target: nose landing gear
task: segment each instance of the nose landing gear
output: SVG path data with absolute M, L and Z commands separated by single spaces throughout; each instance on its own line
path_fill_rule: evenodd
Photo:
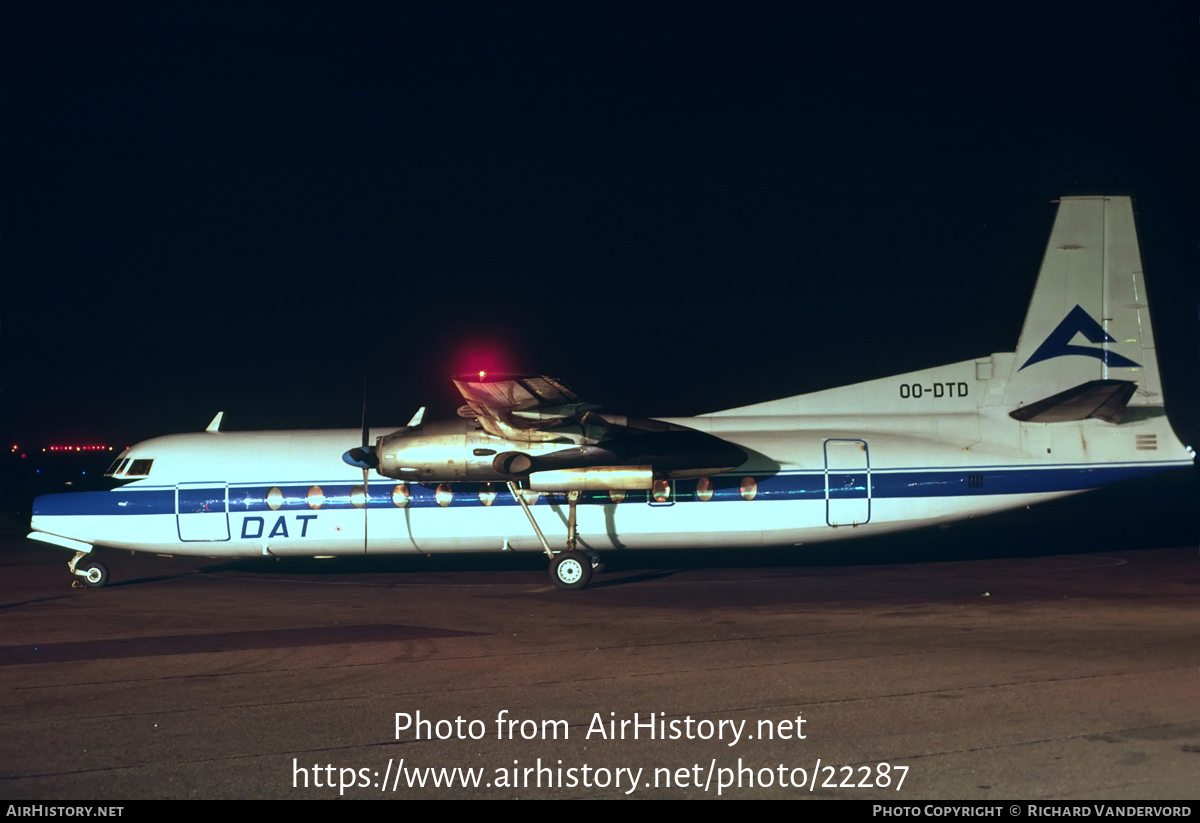
M 98 561 L 88 559 L 82 560 L 88 557 L 88 552 L 77 552 L 68 565 L 69 571 L 78 578 L 72 582 L 72 587 L 79 586 L 93 588 L 99 588 L 106 585 L 110 576 L 106 566 Z

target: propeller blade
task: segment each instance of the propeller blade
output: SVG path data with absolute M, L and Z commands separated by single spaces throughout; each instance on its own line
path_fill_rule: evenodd
M 370 500 L 369 487 L 369 468 L 378 466 L 378 457 L 369 446 L 369 431 L 367 423 L 367 371 L 364 363 L 362 418 L 362 432 L 361 449 L 347 452 L 343 459 L 357 452 L 358 464 L 362 466 L 363 472 L 363 491 L 365 500 L 363 505 L 364 519 L 364 554 L 368 553 L 369 505 Z
M 363 393 L 362 412 L 362 421 L 361 425 L 362 431 L 362 439 L 361 446 L 363 450 L 367 450 L 369 443 L 369 433 L 366 416 L 367 406 L 367 388 L 366 375 L 364 371 Z

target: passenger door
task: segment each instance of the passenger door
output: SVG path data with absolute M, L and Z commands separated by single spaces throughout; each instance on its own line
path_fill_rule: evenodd
M 866 441 L 855 439 L 831 439 L 824 442 L 825 463 L 825 488 L 827 504 L 827 522 L 829 526 L 859 525 L 869 521 L 871 488 L 869 454 Z
M 209 542 L 228 541 L 230 537 L 228 521 L 228 484 L 208 482 L 204 483 L 181 483 L 176 486 L 176 507 L 178 532 L 181 542 Z

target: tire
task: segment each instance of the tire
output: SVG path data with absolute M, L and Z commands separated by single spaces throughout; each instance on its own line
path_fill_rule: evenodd
M 550 565 L 550 574 L 555 586 L 564 589 L 581 589 L 587 586 L 592 576 L 592 562 L 579 551 L 565 551 L 556 555 Z
M 83 573 L 79 578 L 86 587 L 93 588 L 99 588 L 104 587 L 107 583 L 109 578 L 109 574 L 105 565 L 96 561 L 89 561 L 77 567 L 77 570 Z

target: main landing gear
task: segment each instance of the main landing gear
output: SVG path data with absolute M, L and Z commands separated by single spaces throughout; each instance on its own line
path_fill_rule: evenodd
M 512 494 L 524 511 L 550 560 L 550 575 L 555 586 L 564 589 L 581 589 L 587 586 L 591 579 L 594 569 L 599 567 L 600 559 L 597 553 L 589 549 L 582 551 L 576 549 L 577 541 L 576 510 L 580 495 L 580 491 L 570 491 L 566 493 L 568 504 L 568 522 L 567 551 L 553 552 L 536 521 L 516 482 L 509 480 L 508 485 Z
M 569 550 L 555 555 L 550 564 L 550 575 L 555 585 L 560 588 L 567 589 L 580 589 L 585 587 L 590 581 L 592 574 L 592 565 L 589 559 L 579 551 Z
M 78 551 L 68 564 L 69 571 L 78 578 L 72 582 L 72 587 L 79 586 L 93 588 L 99 588 L 107 585 L 109 574 L 106 566 L 98 561 L 87 559 L 90 553 Z

